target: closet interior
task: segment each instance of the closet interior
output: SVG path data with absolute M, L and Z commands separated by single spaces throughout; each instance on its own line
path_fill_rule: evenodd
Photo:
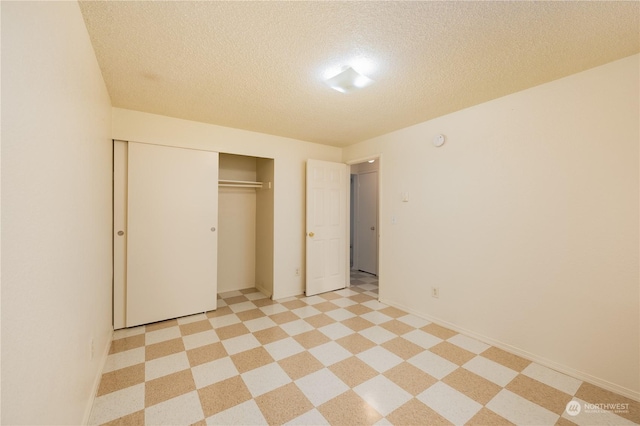
M 218 293 L 222 293 L 250 288 L 255 288 L 270 297 L 273 292 L 273 251 L 274 235 L 273 218 L 274 202 L 273 193 L 274 171 L 274 159 L 220 153 L 219 159 L 218 206 Z

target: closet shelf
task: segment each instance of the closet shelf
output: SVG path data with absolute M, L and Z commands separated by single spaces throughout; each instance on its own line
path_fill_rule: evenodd
M 260 182 L 248 181 L 232 180 L 224 180 L 220 179 L 218 182 L 218 187 L 231 187 L 254 188 L 262 188 L 264 183 Z

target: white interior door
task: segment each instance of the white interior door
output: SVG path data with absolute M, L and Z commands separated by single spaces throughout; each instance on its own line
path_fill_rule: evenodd
M 127 292 L 126 323 L 127 327 L 143 324 L 215 309 L 217 298 L 217 203 L 218 153 L 212 152 L 136 143 L 130 143 L 128 153 L 128 228 L 127 251 Z
M 347 236 L 348 168 L 345 164 L 314 160 L 307 160 L 306 189 L 306 295 L 308 296 L 346 287 L 348 262 L 347 251 Z
M 378 191 L 378 181 L 377 172 L 360 173 L 358 176 L 357 204 L 358 202 L 356 224 L 357 232 L 356 236 L 357 240 L 357 266 L 359 270 L 377 275 L 378 251 L 378 203 L 377 199 Z
M 113 150 L 113 266 L 113 321 L 114 329 L 120 329 L 126 327 L 126 278 L 127 226 L 127 161 L 128 143 L 123 141 L 114 141 Z

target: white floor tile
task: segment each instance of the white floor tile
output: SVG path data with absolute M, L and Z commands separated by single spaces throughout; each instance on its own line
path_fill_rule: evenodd
M 243 335 L 228 339 L 222 341 L 223 346 L 229 355 L 231 355 L 255 348 L 261 345 L 259 341 L 251 334 Z
M 145 325 L 131 328 L 122 328 L 124 329 L 115 330 L 113 336 L 113 340 L 116 340 L 137 335 L 144 334 L 145 332 Z
M 425 319 L 418 317 L 414 315 L 409 314 L 398 318 L 396 318 L 400 321 L 408 325 L 418 328 L 425 326 L 431 323 L 431 322 Z
M 317 409 L 313 409 L 302 415 L 284 424 L 288 426 L 316 425 L 321 426 L 331 425 Z
M 359 331 L 359 334 L 365 337 L 373 342 L 377 344 L 381 344 L 385 342 L 393 339 L 397 337 L 397 335 L 377 325 L 363 330 Z
M 92 425 L 106 423 L 121 417 L 135 412 L 144 409 L 145 403 L 145 385 L 142 383 L 130 387 L 95 398 L 89 422 Z
M 145 424 L 154 425 L 166 425 L 191 424 L 203 419 L 204 415 L 201 407 L 200 400 L 196 391 L 188 393 L 152 406 L 145 409 Z
M 334 304 L 342 308 L 344 308 L 357 304 L 357 302 L 355 302 L 347 298 L 342 298 L 338 299 L 335 299 L 331 301 Z
M 421 330 L 413 330 L 403 335 L 402 337 L 407 340 L 425 349 L 428 349 L 443 341 L 443 340 L 429 333 L 425 332 Z
M 307 322 L 302 319 L 292 321 L 279 325 L 285 332 L 291 336 L 293 336 L 309 331 L 316 329 Z
M 236 425 L 240 426 L 253 425 L 266 425 L 267 423 L 254 399 L 252 399 L 243 403 L 230 408 L 206 419 L 207 425 Z
M 356 315 L 351 312 L 346 310 L 347 309 L 339 308 L 341 309 L 337 309 L 324 313 L 328 316 L 337 321 L 342 321 L 351 318 L 355 317 Z
M 499 385 L 503 387 L 505 386 L 519 374 L 515 371 L 495 362 L 481 356 L 477 356 L 463 365 L 464 368 Z
M 258 308 L 257 307 L 253 302 L 249 301 L 246 302 L 238 303 L 231 305 L 230 304 L 230 309 L 235 313 L 242 312 L 254 309 Z
M 190 368 L 190 365 L 185 351 L 184 351 L 145 362 L 145 381 L 148 381 Z
M 288 357 L 304 351 L 305 349 L 296 341 L 293 338 L 289 337 L 284 339 L 282 339 L 263 346 L 276 361 L 277 361 Z
M 213 317 L 209 319 L 210 322 L 214 328 L 219 328 L 230 325 L 236 324 L 242 321 L 234 314 L 229 314 L 223 316 Z
M 333 341 L 331 341 L 319 346 L 316 346 L 308 351 L 321 362 L 325 366 L 329 366 L 352 356 L 352 353 L 345 349 L 345 348 Z
M 353 330 L 347 327 L 339 322 L 337 322 L 322 327 L 317 330 L 321 332 L 333 340 L 336 340 L 342 337 L 355 333 Z
M 316 315 L 320 314 L 321 312 L 313 307 L 308 305 L 303 307 L 292 310 L 292 312 L 296 315 L 301 318 L 307 318 Z
M 251 293 L 245 294 L 245 297 L 251 301 L 265 299 L 269 297 L 260 292 L 253 292 L 255 293 Z
M 362 315 L 360 315 L 360 317 L 377 325 L 387 322 L 392 320 L 393 318 L 390 317 L 377 311 L 373 311 Z
M 558 415 L 513 393 L 503 388 L 490 402 L 486 404 L 487 408 L 508 420 L 518 425 L 551 425 L 556 423 L 559 418 Z
M 448 420 L 455 424 L 464 424 L 476 414 L 482 407 L 482 405 L 447 385 L 441 382 L 438 382 L 421 393 L 416 398 L 437 412 Z
M 446 340 L 457 346 L 476 354 L 480 354 L 491 346 L 475 339 L 469 337 L 462 334 L 457 334 Z
M 455 364 L 429 351 L 424 351 L 409 359 L 408 362 L 439 380 L 446 376 L 459 367 Z
M 359 385 L 353 389 L 358 395 L 383 416 L 386 416 L 399 407 L 409 401 L 413 396 L 382 375 L 379 375 Z
M 321 303 L 328 301 L 327 300 L 319 296 L 315 295 L 314 296 L 306 297 L 299 300 L 301 300 L 309 305 L 313 305 Z
M 196 388 L 200 389 L 207 386 L 224 380 L 239 374 L 232 360 L 228 357 L 224 357 L 213 361 L 196 366 L 191 369 Z
M 284 370 L 275 362 L 241 374 L 241 376 L 247 387 L 254 398 L 258 396 L 273 390 L 291 382 L 290 378 Z
M 145 344 L 149 345 L 181 337 L 181 333 L 178 326 L 170 327 L 149 332 L 146 333 L 145 338 Z
M 207 320 L 206 314 L 202 313 L 198 313 L 200 314 L 196 314 L 178 318 L 177 321 L 179 325 L 187 324 L 204 320 Z
M 358 354 L 357 357 L 374 369 L 380 373 L 382 373 L 390 369 L 403 362 L 403 359 L 380 346 L 376 346 Z
M 120 369 L 145 362 L 145 347 L 140 347 L 134 349 L 112 354 L 108 356 L 102 374 Z
M 378 301 L 376 300 L 371 300 L 361 304 L 363 305 L 370 308 L 370 309 L 377 310 L 383 309 L 389 306 Z
M 329 370 L 324 368 L 295 381 L 295 383 L 298 387 L 312 403 L 316 407 L 332 399 L 349 390 L 349 387 Z
M 220 340 L 214 330 L 208 330 L 206 331 L 189 335 L 183 336 L 182 340 L 186 350 L 188 350 L 199 347 L 218 342 Z
M 243 322 L 244 324 L 252 333 L 261 330 L 273 327 L 277 325 L 272 319 L 266 316 Z
M 272 305 L 268 305 L 258 308 L 266 315 L 272 315 L 283 312 L 288 311 L 285 307 L 279 304 L 274 304 Z
M 573 396 L 581 385 L 582 381 L 571 377 L 535 363 L 530 363 L 521 373 L 538 381 L 548 385 L 568 394 Z

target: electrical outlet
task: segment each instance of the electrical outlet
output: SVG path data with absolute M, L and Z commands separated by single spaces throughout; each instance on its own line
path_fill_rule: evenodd
M 439 288 L 437 287 L 432 287 L 431 292 L 432 297 L 437 298 L 439 298 Z
M 295 276 L 300 276 L 300 268 L 296 268 L 295 271 Z

